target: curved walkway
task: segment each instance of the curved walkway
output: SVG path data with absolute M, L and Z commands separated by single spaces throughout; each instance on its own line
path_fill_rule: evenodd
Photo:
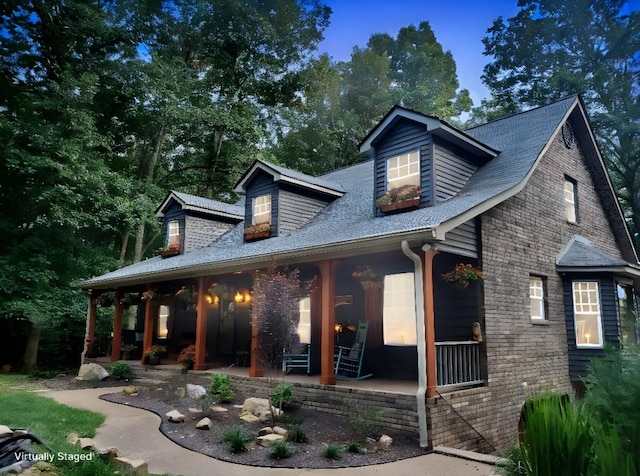
M 42 394 L 68 406 L 90 410 L 104 414 L 106 418 L 104 424 L 96 430 L 96 435 L 93 439 L 99 448 L 118 447 L 119 456 L 147 461 L 150 473 L 189 476 L 201 476 L 209 474 L 220 474 L 232 476 L 255 476 L 256 474 L 272 476 L 286 476 L 309 475 L 328 476 L 338 472 L 342 476 L 367 476 L 374 475 L 413 476 L 417 474 L 424 476 L 489 476 L 495 474 L 495 468 L 486 464 L 434 453 L 414 458 L 379 465 L 351 468 L 329 469 L 310 469 L 260 468 L 235 464 L 222 461 L 188 450 L 172 442 L 159 431 L 160 417 L 148 411 L 100 400 L 99 395 L 120 390 L 116 388 L 108 389 L 99 388 L 79 390 L 51 391 Z

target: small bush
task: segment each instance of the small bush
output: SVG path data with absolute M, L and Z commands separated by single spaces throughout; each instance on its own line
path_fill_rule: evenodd
M 293 449 L 290 445 L 283 441 L 276 441 L 271 447 L 271 452 L 270 454 L 271 458 L 280 460 L 281 459 L 285 459 L 290 457 L 293 453 Z
M 273 405 L 281 409 L 284 404 L 291 403 L 293 400 L 293 389 L 292 385 L 288 384 L 279 384 L 270 392 L 269 396 Z
M 347 451 L 351 453 L 360 453 L 362 449 L 361 444 L 357 442 L 352 442 L 347 445 Z
M 243 452 L 247 451 L 247 444 L 254 439 L 242 426 L 234 425 L 225 430 L 222 435 L 222 442 L 227 443 L 229 447 L 230 452 L 235 453 Z
M 300 425 L 302 424 L 304 420 L 300 417 L 292 416 L 287 414 L 283 414 L 278 418 L 281 423 L 293 425 Z
M 303 428 L 298 424 L 292 426 L 292 429 L 288 433 L 288 439 L 293 442 L 298 443 L 304 443 L 308 442 L 308 438 Z
M 212 377 L 209 392 L 219 403 L 227 403 L 232 401 L 235 395 L 234 391 L 231 389 L 230 382 L 228 375 L 224 374 L 214 374 Z
M 323 456 L 324 456 L 329 459 L 334 460 L 340 459 L 339 458 L 341 453 L 344 452 L 345 448 L 343 446 L 339 445 L 331 444 L 327 444 L 329 445 L 326 445 L 323 451 Z
M 381 419 L 383 414 L 381 410 L 373 410 L 369 408 L 355 410 L 355 414 L 348 420 L 357 435 L 365 437 L 368 436 L 372 436 L 378 434 L 383 426 Z
M 122 379 L 123 378 L 128 378 L 131 374 L 131 367 L 129 363 L 122 361 L 116 361 L 112 366 L 110 372 L 111 376 Z

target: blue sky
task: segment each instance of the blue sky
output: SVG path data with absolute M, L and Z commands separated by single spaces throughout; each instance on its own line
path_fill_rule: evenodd
M 482 69 L 489 59 L 482 54 L 484 49 L 481 41 L 494 20 L 502 15 L 505 19 L 515 16 L 518 10 L 516 0 L 370 0 L 324 0 L 326 4 L 332 8 L 331 24 L 325 31 L 325 39 L 319 46 L 320 51 L 328 53 L 335 61 L 348 60 L 354 46 L 365 47 L 370 36 L 374 33 L 388 33 L 395 38 L 400 28 L 413 24 L 417 26 L 422 21 L 428 21 L 443 49 L 451 51 L 457 66 L 458 79 L 462 88 L 469 89 L 475 105 L 479 105 L 481 99 L 489 96 L 481 81 Z

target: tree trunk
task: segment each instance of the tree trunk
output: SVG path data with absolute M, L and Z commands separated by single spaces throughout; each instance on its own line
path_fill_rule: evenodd
M 130 236 L 128 232 L 125 232 L 122 237 L 120 254 L 119 261 L 120 264 L 123 264 L 125 259 L 127 246 L 128 246 L 129 236 Z
M 33 324 L 32 325 L 30 332 L 28 336 L 23 357 L 22 371 L 26 373 L 33 373 L 37 365 L 37 357 L 40 338 L 41 333 L 41 329 L 39 325 Z

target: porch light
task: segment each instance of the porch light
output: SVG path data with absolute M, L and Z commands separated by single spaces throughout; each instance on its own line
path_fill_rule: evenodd
M 239 292 L 241 291 L 237 291 L 234 297 L 234 301 L 237 303 L 240 303 L 244 301 L 244 296 Z
M 342 332 L 343 328 L 342 324 L 336 323 L 334 327 L 334 330 L 336 334 L 338 334 Z
M 208 304 L 212 304 L 214 300 L 212 296 L 208 294 L 205 297 L 205 299 Z

